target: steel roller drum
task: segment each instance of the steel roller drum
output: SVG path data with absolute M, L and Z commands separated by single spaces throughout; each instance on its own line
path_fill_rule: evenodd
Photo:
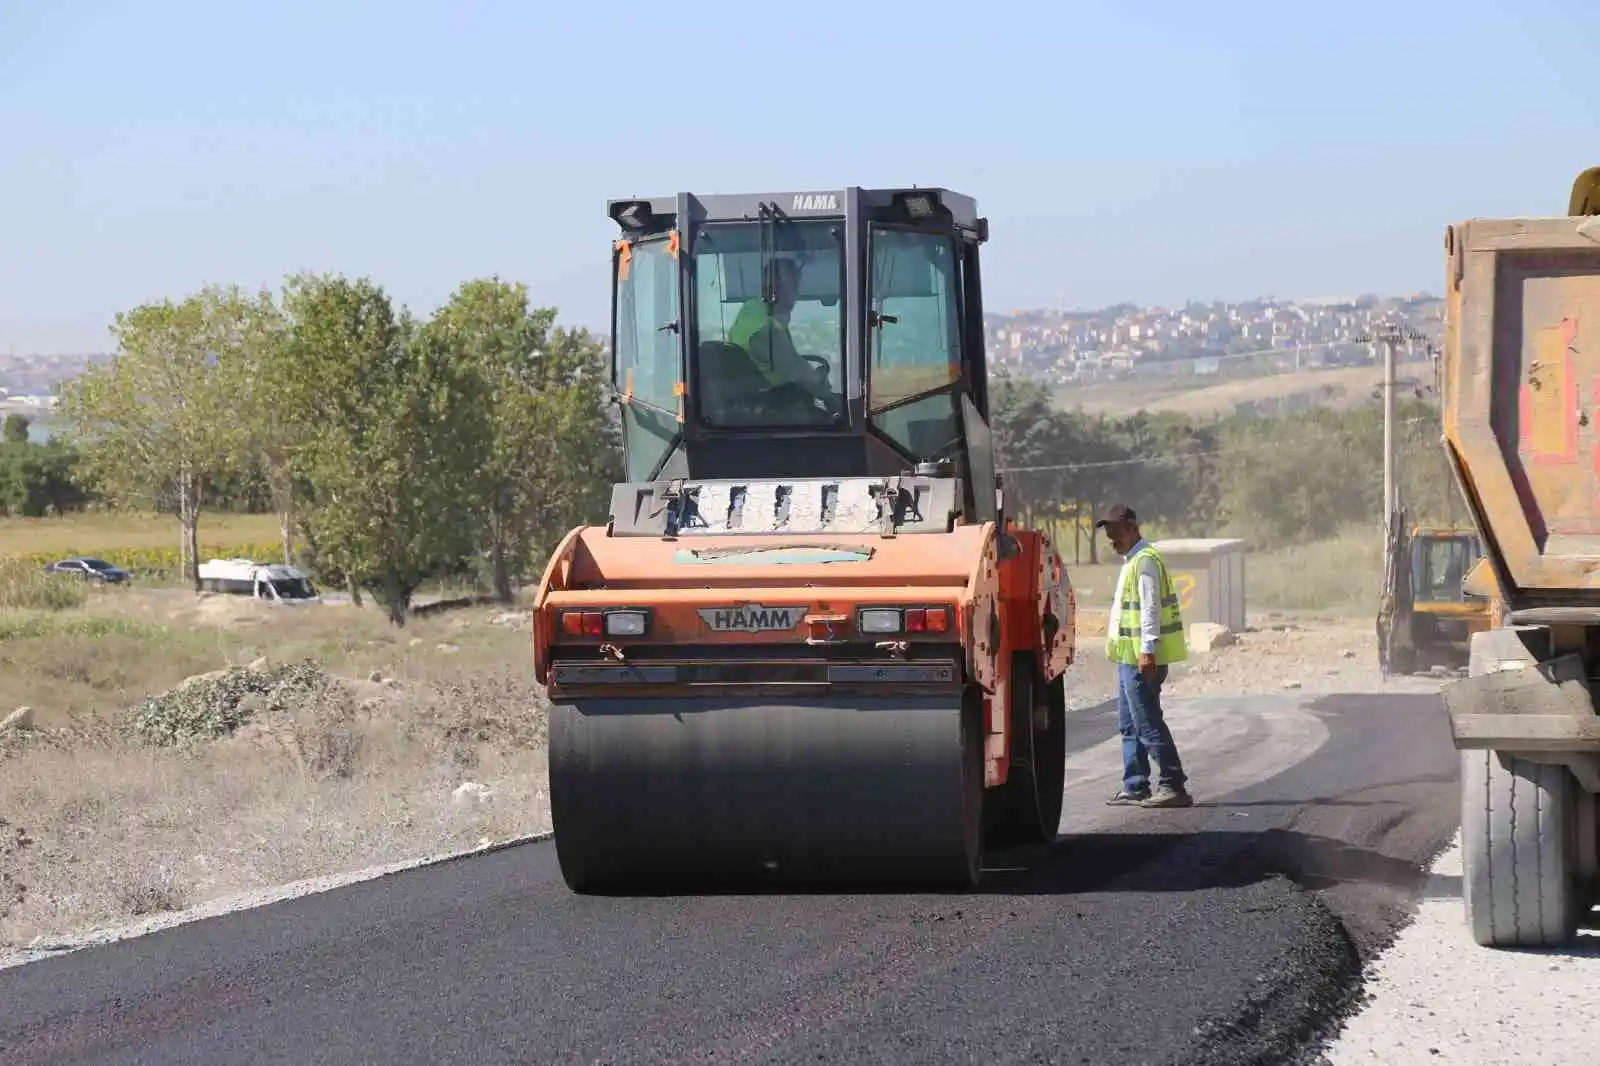
M 552 707 L 550 729 L 550 787 L 556 846 L 565 880 L 576 891 L 659 891 L 688 884 L 745 883 L 890 882 L 969 886 L 977 880 L 981 848 L 982 752 L 977 719 L 956 694 L 832 701 L 795 699 L 775 704 L 755 704 L 732 698 L 592 699 Z

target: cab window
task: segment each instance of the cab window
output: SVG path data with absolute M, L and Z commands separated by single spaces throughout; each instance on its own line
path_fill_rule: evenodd
M 675 245 L 665 236 L 619 245 L 614 257 L 616 304 L 614 382 L 617 392 L 630 399 L 624 403 L 622 418 L 628 457 L 626 476 L 632 481 L 647 481 L 669 449 L 676 433 L 679 384 L 682 380 L 677 331 L 670 327 L 679 321 L 678 272 Z
M 1417 599 L 1422 602 L 1460 602 L 1463 598 L 1462 584 L 1468 566 L 1469 546 L 1464 538 L 1449 538 L 1431 541 L 1424 546 L 1423 564 Z
M 875 226 L 870 235 L 868 408 L 875 428 L 919 460 L 949 457 L 960 441 L 960 421 L 954 384 L 961 378 L 959 278 L 954 241 L 949 236 Z
M 752 222 L 708 224 L 696 232 L 693 255 L 696 369 L 694 380 L 701 420 L 717 428 L 816 426 L 835 425 L 844 418 L 844 280 L 842 230 L 836 221 L 776 221 L 766 229 Z

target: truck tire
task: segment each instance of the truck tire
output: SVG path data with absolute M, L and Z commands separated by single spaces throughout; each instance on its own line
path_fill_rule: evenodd
M 1463 894 L 1472 935 L 1479 945 L 1494 947 L 1550 947 L 1567 943 L 1576 935 L 1581 915 L 1575 844 L 1576 808 L 1575 783 L 1566 767 L 1537 763 L 1492 750 L 1461 750 L 1463 866 Z

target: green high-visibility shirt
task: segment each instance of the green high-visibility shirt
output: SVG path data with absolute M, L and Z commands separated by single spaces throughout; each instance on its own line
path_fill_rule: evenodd
M 742 348 L 750 354 L 759 371 L 774 384 L 784 383 L 788 378 L 778 369 L 770 344 L 758 345 L 764 351 L 752 351 L 752 341 L 762 329 L 770 326 L 774 333 L 782 332 L 782 342 L 793 348 L 787 325 L 774 317 L 768 304 L 758 297 L 746 301 L 741 307 L 727 336 L 728 342 Z

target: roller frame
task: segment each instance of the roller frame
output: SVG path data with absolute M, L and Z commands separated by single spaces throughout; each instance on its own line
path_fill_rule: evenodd
M 1044 534 L 1010 525 L 991 429 L 980 259 L 989 228 L 969 196 L 926 186 L 714 195 L 691 193 L 609 202 L 608 215 L 619 228 L 612 256 L 613 337 L 646 306 L 658 343 L 612 354 L 612 398 L 621 406 L 626 482 L 614 486 L 607 526 L 575 529 L 553 552 L 534 604 L 533 670 L 553 702 L 550 745 L 552 813 L 563 877 L 577 891 L 647 890 L 750 880 L 971 887 L 979 878 L 986 828 L 1002 841 L 1053 841 L 1060 820 L 1065 703 L 1062 675 L 1074 655 L 1073 595 L 1065 570 Z M 739 226 L 756 235 L 765 298 L 780 249 L 817 251 L 806 270 L 839 298 L 838 384 L 846 417 L 838 423 L 770 417 L 758 428 L 721 422 L 705 375 L 736 375 L 745 358 L 722 334 L 701 336 L 700 270 L 721 270 L 701 254 Z M 949 374 L 905 376 L 876 356 L 881 298 L 939 298 L 954 319 Z M 927 291 L 874 265 L 909 233 L 948 251 L 952 289 Z M 946 608 L 948 625 L 884 633 L 865 624 L 867 610 Z M 630 614 L 629 639 L 605 639 L 592 614 Z M 640 255 L 677 269 L 633 271 Z M 916 416 L 901 429 L 891 410 Z

